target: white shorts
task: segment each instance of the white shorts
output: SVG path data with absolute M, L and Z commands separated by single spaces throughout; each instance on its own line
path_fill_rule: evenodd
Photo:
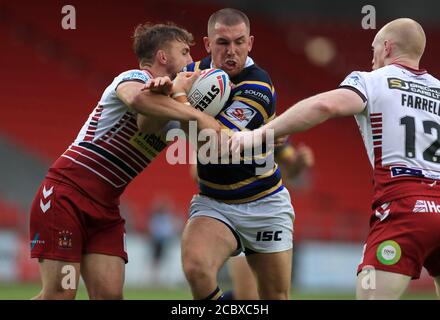
M 235 234 L 239 243 L 237 250 L 233 255 L 236 255 L 243 251 L 247 254 L 256 253 L 269 253 L 285 251 L 292 248 L 293 244 L 293 228 L 294 212 L 288 190 L 286 188 L 273 195 L 251 202 L 240 204 L 229 204 L 201 195 L 195 195 L 191 201 L 190 212 L 190 219 L 196 217 L 203 216 L 212 217 L 225 223 Z

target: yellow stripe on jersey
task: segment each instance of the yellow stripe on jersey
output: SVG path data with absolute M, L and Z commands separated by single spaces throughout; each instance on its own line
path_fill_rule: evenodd
M 232 135 L 236 132 L 234 131 L 221 122 L 217 120 L 221 127 L 221 130 L 225 133 L 230 137 L 232 137 Z
M 283 183 L 282 179 L 280 179 L 279 183 L 273 187 L 269 189 L 250 197 L 246 198 L 239 199 L 235 200 L 220 200 L 225 203 L 230 204 L 243 203 L 257 200 L 273 192 L 279 188 L 280 188 Z
M 199 182 L 205 185 L 210 188 L 220 190 L 234 190 L 242 187 L 261 179 L 266 178 L 270 176 L 275 173 L 279 165 L 275 164 L 275 167 L 270 171 L 269 172 L 262 175 L 252 177 L 236 183 L 235 184 L 225 185 L 209 182 L 199 178 Z
M 257 160 L 264 159 L 273 154 L 273 151 L 269 151 L 271 152 L 261 153 L 263 154 L 254 155 L 250 157 L 241 157 L 240 159 L 245 161 L 252 160 Z
M 272 97 L 274 95 L 275 91 L 275 89 L 273 85 L 271 88 Z
M 273 86 L 272 86 L 265 82 L 257 81 L 243 81 L 237 84 L 236 83 L 236 87 L 238 87 L 242 85 L 249 84 L 254 84 L 263 86 L 269 89 L 273 95 Z
M 199 70 L 199 68 L 201 61 L 196 61 L 198 62 L 195 62 L 194 68 L 194 72 L 198 70 Z
M 263 106 L 255 101 L 244 97 L 238 96 L 234 96 L 233 99 L 235 101 L 241 101 L 245 103 L 250 105 L 255 108 L 260 112 L 263 117 L 265 123 L 267 121 L 269 116 Z

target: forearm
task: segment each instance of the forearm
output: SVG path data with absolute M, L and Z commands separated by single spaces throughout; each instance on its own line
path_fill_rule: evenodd
M 329 119 L 330 118 L 357 114 L 361 112 L 365 109 L 366 103 L 358 94 L 351 90 L 344 88 L 339 88 L 334 90 L 322 93 L 299 102 L 292 107 L 277 118 L 265 125 L 264 129 L 274 129 L 275 138 L 287 134 L 303 131 L 313 127 Z
M 198 120 L 201 114 L 201 112 L 190 106 L 174 100 L 167 96 L 149 92 L 145 92 L 136 96 L 131 105 L 135 110 L 144 115 L 148 116 L 159 117 L 168 120 L 188 121 L 193 120 Z
M 264 129 L 273 129 L 275 138 L 285 135 L 306 130 L 319 124 L 327 120 L 332 117 L 332 113 L 325 103 L 322 100 L 318 95 L 299 102 L 290 108 L 282 114 L 264 126 Z

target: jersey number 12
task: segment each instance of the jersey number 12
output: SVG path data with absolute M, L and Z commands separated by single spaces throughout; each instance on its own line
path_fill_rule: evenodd
M 434 129 L 436 132 L 436 139 L 423 153 L 423 158 L 424 160 L 436 163 L 440 163 L 440 155 L 436 153 L 440 148 L 440 124 L 436 122 L 426 120 L 428 121 L 423 121 L 423 125 L 424 133 L 427 134 L 432 135 Z M 400 119 L 400 125 L 405 125 L 405 153 L 406 157 L 411 158 L 416 158 L 416 125 L 415 118 L 410 116 L 406 116 Z

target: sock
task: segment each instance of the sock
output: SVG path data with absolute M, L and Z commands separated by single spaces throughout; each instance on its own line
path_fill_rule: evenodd
M 223 300 L 235 300 L 234 291 L 232 290 L 227 290 L 229 291 L 224 292 L 223 296 Z
M 217 287 L 212 293 L 202 300 L 222 300 L 224 299 L 224 295 L 222 290 L 217 286 Z

